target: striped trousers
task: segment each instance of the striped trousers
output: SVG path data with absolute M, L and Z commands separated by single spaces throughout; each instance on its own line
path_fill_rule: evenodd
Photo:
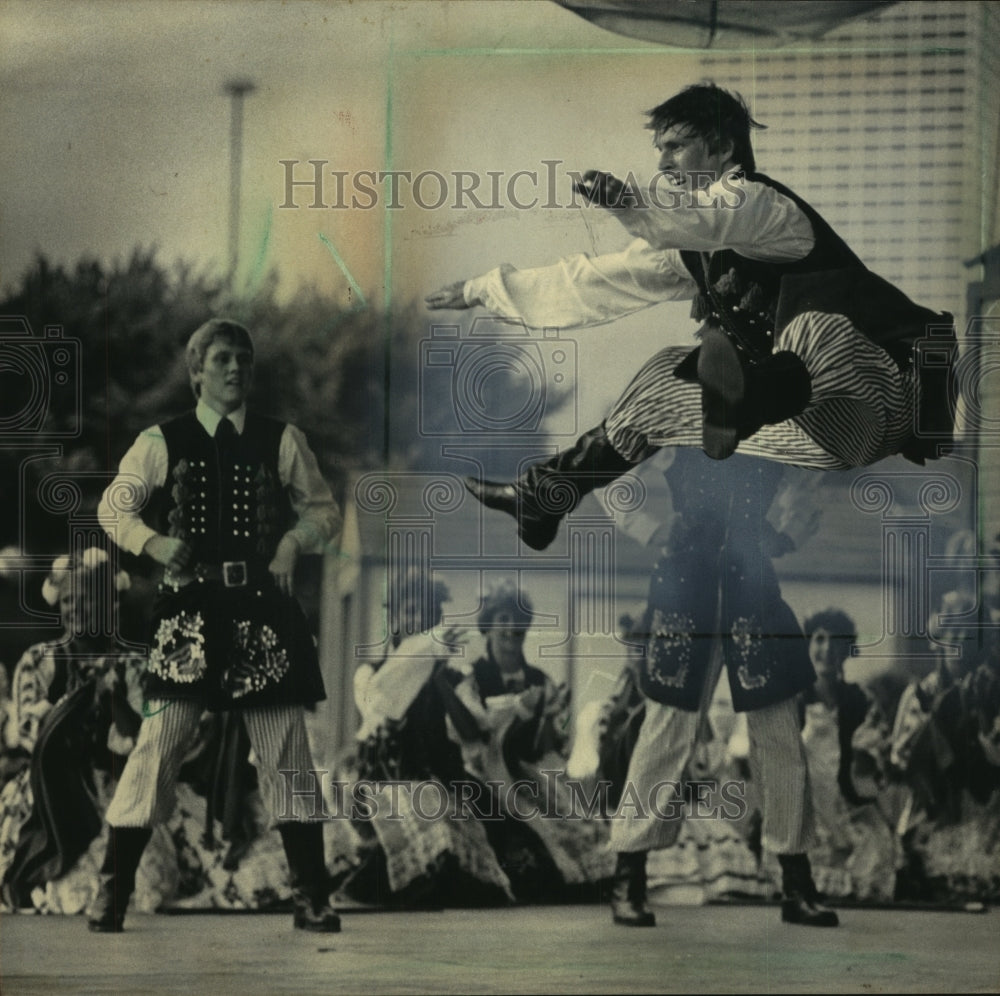
M 805 468 L 824 471 L 862 467 L 897 453 L 914 428 L 916 390 L 912 374 L 903 374 L 891 357 L 842 316 L 809 311 L 794 318 L 776 339 L 775 350 L 790 350 L 802 360 L 812 379 L 811 402 L 799 416 L 775 425 L 766 425 L 739 445 L 739 452 Z M 663 446 L 702 446 L 701 386 L 672 376 L 675 368 L 691 351 L 685 347 L 667 347 L 649 359 L 628 386 L 605 421 L 608 438 L 620 455 L 638 463 Z
M 686 769 L 694 751 L 702 712 L 685 711 L 647 699 L 645 715 L 633 750 L 626 778 L 626 790 L 611 823 L 609 848 L 617 852 L 649 851 L 673 846 L 681 828 L 681 818 L 663 819 L 660 815 L 682 810 L 679 805 L 671 807 L 667 789 L 657 790 L 657 786 L 667 782 L 682 786 Z M 812 842 L 815 821 L 806 754 L 801 735 L 795 698 L 746 713 L 750 740 L 750 767 L 755 796 L 762 810 L 762 847 L 776 854 L 804 854 Z
M 136 744 L 127 760 L 106 815 L 107 824 L 117 828 L 151 827 L 168 819 L 174 809 L 178 774 L 197 732 L 203 708 L 199 702 L 190 700 L 153 700 L 141 725 Z M 274 820 L 293 818 L 306 820 L 312 813 L 312 801 L 302 794 L 292 796 L 282 770 L 295 772 L 296 787 L 312 776 L 304 774 L 314 768 L 301 704 L 242 709 L 241 714 L 252 746 L 263 803 Z

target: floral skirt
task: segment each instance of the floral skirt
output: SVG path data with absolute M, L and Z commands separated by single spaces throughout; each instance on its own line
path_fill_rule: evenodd
M 227 846 L 221 839 L 221 826 L 217 824 L 213 843 L 205 842 L 205 800 L 186 783 L 178 785 L 178 803 L 170 819 L 154 829 L 137 871 L 135 892 L 130 907 L 131 911 L 149 913 L 166 909 L 266 909 L 289 899 L 291 893 L 281 841 L 276 831 L 263 831 L 265 817 L 255 792 L 250 798 L 259 829 L 236 868 L 226 868 Z M 60 878 L 35 888 L 31 894 L 31 911 L 48 914 L 77 914 L 85 911 L 98 892 L 100 870 L 108 840 L 106 825 L 71 869 Z M 6 784 L 0 794 L 0 876 L 6 872 L 16 851 L 21 829 L 34 806 L 27 770 Z M 96 772 L 95 779 L 101 811 L 108 807 L 115 783 L 106 772 Z M 14 911 L 6 895 L 0 908 L 8 912 Z
M 341 858 L 354 867 L 343 885 L 343 894 L 349 899 L 371 903 L 409 903 L 432 902 L 450 905 L 500 905 L 514 900 L 509 879 L 499 863 L 481 822 L 475 819 L 454 819 L 451 814 L 457 811 L 453 795 L 441 782 L 425 781 L 414 785 L 400 784 L 380 788 L 365 800 L 368 818 L 354 824 L 355 852 Z
M 195 698 L 214 710 L 283 704 L 311 704 L 326 698 L 314 641 L 307 621 L 297 601 L 268 583 L 261 587 L 227 588 L 220 583 L 195 581 L 175 591 L 165 587 L 158 593 L 153 612 L 151 648 L 143 688 L 147 699 Z

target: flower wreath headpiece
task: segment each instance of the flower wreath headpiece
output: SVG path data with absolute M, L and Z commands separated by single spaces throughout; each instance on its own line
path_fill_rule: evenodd
M 107 552 L 99 547 L 90 547 L 82 553 L 77 566 L 69 555 L 62 555 L 54 561 L 42 587 L 42 595 L 47 604 L 54 606 L 59 602 L 61 588 L 74 569 L 78 566 L 87 570 L 93 570 L 107 563 L 109 559 Z M 115 576 L 115 590 L 119 592 L 126 590 L 130 587 L 131 581 L 129 574 L 123 570 L 119 570 Z

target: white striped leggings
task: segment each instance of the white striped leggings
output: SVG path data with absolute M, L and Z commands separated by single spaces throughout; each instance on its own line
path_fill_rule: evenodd
M 176 802 L 176 784 L 179 772 L 198 729 L 204 706 L 193 700 L 152 700 L 141 725 L 136 744 L 128 758 L 106 815 L 107 824 L 117 828 L 151 827 L 169 818 Z M 253 751 L 264 805 L 275 821 L 293 816 L 298 819 L 308 818 L 312 802 L 304 796 L 296 796 L 288 813 L 290 793 L 280 770 L 294 771 L 296 788 L 312 777 L 306 774 L 313 766 L 302 706 L 279 705 L 241 710 Z
M 647 699 L 645 716 L 634 747 L 626 778 L 626 787 L 619 808 L 611 822 L 610 848 L 617 852 L 639 852 L 670 847 L 675 843 L 683 821 L 679 818 L 663 819 L 656 814 L 672 814 L 671 798 L 677 798 L 664 783 L 683 784 L 685 770 L 694 752 L 701 716 L 700 711 L 685 711 Z M 813 839 L 815 820 L 807 760 L 801 735 L 795 698 L 746 713 L 750 744 L 750 769 L 755 798 L 762 810 L 762 846 L 773 854 L 797 854 L 806 852 Z
M 811 400 L 803 414 L 776 425 L 765 425 L 749 439 L 738 444 L 740 452 L 814 470 L 833 470 L 863 467 L 898 452 L 914 427 L 915 391 L 911 374 L 902 374 L 893 359 L 842 316 L 809 311 L 794 318 L 776 339 L 775 351 L 790 350 L 802 360 L 811 377 Z M 701 386 L 673 377 L 673 371 L 691 350 L 684 347 L 667 347 L 653 356 L 632 380 L 605 421 L 608 438 L 620 455 L 637 463 L 663 446 L 702 446 Z

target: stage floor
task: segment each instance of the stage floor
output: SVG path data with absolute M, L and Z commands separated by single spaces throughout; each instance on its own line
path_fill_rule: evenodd
M 4 996 L 35 994 L 160 994 L 266 996 L 318 994 L 475 993 L 875 993 L 1000 992 L 1000 910 L 977 913 L 842 909 L 839 929 L 816 929 L 781 924 L 777 907 L 731 906 L 657 907 L 658 926 L 650 930 L 613 927 L 606 908 L 595 905 L 431 912 L 346 912 L 342 934 L 318 935 L 293 930 L 288 914 L 131 915 L 123 935 L 91 935 L 83 918 L 21 914 L 0 916 L 0 971 Z

